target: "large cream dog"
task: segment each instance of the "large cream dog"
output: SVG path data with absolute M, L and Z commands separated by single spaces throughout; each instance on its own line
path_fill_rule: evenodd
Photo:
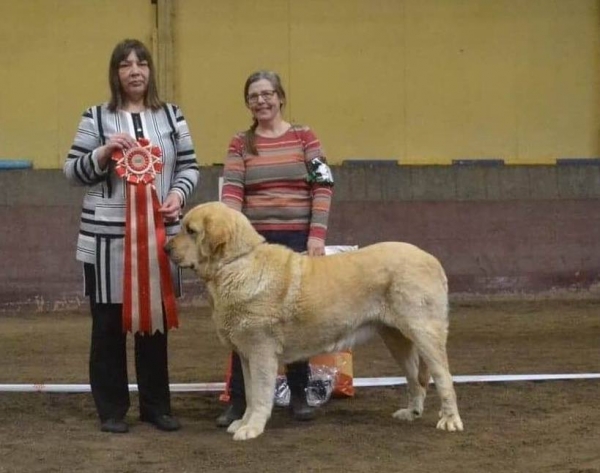
M 408 406 L 393 413 L 394 418 L 411 421 L 422 415 L 427 384 L 432 375 L 441 400 L 441 410 L 437 428 L 450 431 L 462 430 L 463 426 L 458 410 L 446 352 L 448 321 L 447 279 L 439 262 L 431 255 L 410 244 L 394 242 L 376 244 L 356 251 L 323 257 L 310 257 L 296 253 L 280 245 L 266 244 L 244 215 L 217 202 L 198 205 L 185 215 L 181 231 L 166 247 L 173 261 L 183 267 L 192 268 L 205 283 L 210 294 L 214 321 L 221 341 L 241 355 L 248 409 L 242 419 L 231 424 L 228 430 L 238 440 L 255 438 L 263 432 L 272 410 L 278 362 L 288 363 L 326 352 L 336 351 L 364 340 L 371 334 L 379 333 L 395 359 L 403 367 L 407 380 Z

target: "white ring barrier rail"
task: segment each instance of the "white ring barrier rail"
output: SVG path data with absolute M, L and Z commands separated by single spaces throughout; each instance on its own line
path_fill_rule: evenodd
M 533 374 L 511 375 L 465 375 L 453 376 L 454 383 L 485 383 L 502 382 L 535 381 L 577 380 L 600 379 L 600 373 L 581 373 L 577 374 Z M 38 383 L 36 384 L 0 384 L 0 392 L 41 392 L 64 393 L 84 393 L 92 391 L 89 384 L 52 384 Z M 224 382 L 215 382 L 211 383 L 176 383 L 170 384 L 170 392 L 216 392 L 224 390 L 225 386 Z M 380 387 L 400 385 L 406 384 L 406 377 L 372 377 L 368 378 L 354 378 L 353 387 Z M 137 393 L 137 385 L 129 383 L 129 390 Z

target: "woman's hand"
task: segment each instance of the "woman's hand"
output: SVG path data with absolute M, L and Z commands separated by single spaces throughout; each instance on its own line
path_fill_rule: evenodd
M 125 133 L 119 133 L 111 136 L 108 140 L 106 144 L 98 148 L 97 149 L 97 153 L 98 163 L 101 169 L 105 169 L 109 162 L 113 153 L 117 150 L 126 150 L 138 146 L 137 141 L 131 136 Z
M 182 204 L 181 199 L 176 192 L 170 192 L 167 196 L 161 207 L 157 210 L 163 215 L 165 221 L 169 222 L 174 221 L 178 219 L 181 212 L 181 208 Z
M 325 256 L 325 245 L 323 241 L 314 239 L 309 239 L 307 245 L 307 252 L 309 256 Z

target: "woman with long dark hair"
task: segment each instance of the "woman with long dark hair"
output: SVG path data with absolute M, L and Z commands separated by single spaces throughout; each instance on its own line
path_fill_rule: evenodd
M 179 231 L 179 217 L 186 200 L 193 193 L 199 178 L 199 170 L 187 124 L 181 111 L 176 105 L 162 102 L 158 95 L 152 57 L 146 46 L 138 40 L 128 38 L 115 46 L 110 59 L 109 68 L 110 101 L 87 109 L 84 113 L 63 169 L 69 181 L 89 188 L 84 198 L 76 258 L 83 263 L 86 294 L 90 299 L 92 326 L 89 368 L 91 388 L 103 432 L 124 433 L 130 430 L 125 418 L 130 405 L 126 356 L 126 332 L 134 333 L 135 363 L 139 393 L 140 418 L 161 430 L 171 431 L 180 429 L 179 421 L 171 415 L 167 353 L 167 329 L 177 325 L 173 299 L 179 291 L 179 271 L 169 267 L 162 255 L 164 240 Z

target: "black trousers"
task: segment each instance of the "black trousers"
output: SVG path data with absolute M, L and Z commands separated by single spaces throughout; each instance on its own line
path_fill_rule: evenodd
M 287 381 L 291 394 L 295 396 L 305 396 L 305 390 L 308 385 L 310 374 L 310 368 L 308 360 L 304 360 L 286 365 L 286 373 Z M 275 243 L 283 245 L 297 252 L 301 252 L 306 251 L 307 247 L 308 233 L 295 231 L 267 231 L 265 232 L 258 232 L 270 243 Z M 240 401 L 245 399 L 245 393 L 243 372 L 239 355 L 233 351 L 231 359 L 231 373 L 229 381 L 229 391 L 230 397 L 233 402 Z
M 122 304 L 100 304 L 95 302 L 95 287 L 94 266 L 87 263 L 84 267 L 85 272 L 87 291 L 90 296 L 90 303 L 92 318 L 92 327 L 89 371 L 92 394 L 100 420 L 104 421 L 110 418 L 120 419 L 124 417 L 130 406 L 128 383 L 126 346 L 126 335 L 122 328 Z M 134 334 L 135 365 L 139 395 L 140 416 L 149 417 L 171 413 L 169 383 L 167 349 L 167 333 L 157 332 L 153 335 Z

